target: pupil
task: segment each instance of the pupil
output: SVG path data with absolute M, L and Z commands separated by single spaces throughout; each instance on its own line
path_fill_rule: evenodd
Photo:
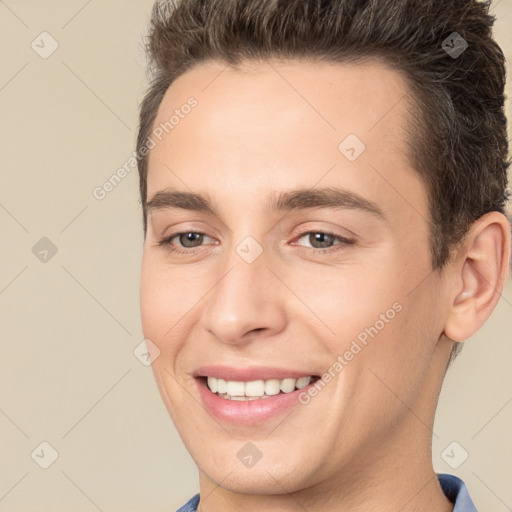
M 198 233 L 197 233 L 190 232 L 185 234 L 186 239 L 188 242 L 192 242 L 197 241 L 197 238 L 203 236 Z M 186 243 L 185 246 L 187 246 Z
M 328 235 L 324 233 L 316 233 L 312 235 L 315 237 L 315 242 L 320 242 L 320 244 L 325 244 L 325 240 L 324 238 L 327 237 L 327 241 L 330 235 Z M 323 238 L 324 240 L 322 240 Z M 323 248 L 323 245 L 322 246 Z

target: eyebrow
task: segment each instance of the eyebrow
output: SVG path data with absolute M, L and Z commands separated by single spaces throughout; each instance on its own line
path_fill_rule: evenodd
M 354 192 L 334 187 L 327 188 L 301 189 L 271 194 L 265 204 L 266 210 L 270 212 L 280 212 L 313 208 L 344 209 L 359 210 L 385 219 L 385 215 L 379 207 L 374 203 Z M 170 188 L 156 192 L 146 206 L 148 214 L 164 209 L 177 208 L 194 211 L 216 214 L 215 210 L 208 196 L 197 193 L 180 191 Z

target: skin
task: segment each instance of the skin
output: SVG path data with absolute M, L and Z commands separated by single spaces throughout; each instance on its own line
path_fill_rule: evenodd
M 401 75 L 376 62 L 344 64 L 292 61 L 248 62 L 238 71 L 212 60 L 184 73 L 171 85 L 160 106 L 155 125 L 165 121 L 193 95 L 199 103 L 149 154 L 148 199 L 168 187 L 209 196 L 216 214 L 173 208 L 154 210 L 149 216 L 143 254 L 141 280 L 141 308 L 143 332 L 161 351 L 152 368 L 163 400 L 182 439 L 198 467 L 202 512 L 257 511 L 451 511 L 453 507 L 439 486 L 431 462 L 432 422 L 452 344 L 467 339 L 486 321 L 498 301 L 510 256 L 510 227 L 505 217 L 495 211 L 478 220 L 443 272 L 432 271 L 429 243 L 427 192 L 417 172 L 412 168 L 405 142 L 408 115 L 407 86 Z M 373 324 L 396 302 L 403 308 L 307 405 L 297 404 L 278 416 L 255 425 L 235 425 L 212 418 L 200 402 L 192 372 L 201 365 L 221 363 L 230 366 L 277 366 L 322 375 L 349 347 L 359 333 Z M 313 208 L 275 213 L 263 207 L 270 193 L 335 186 L 359 194 L 379 207 L 385 218 L 356 209 Z M 337 149 L 341 141 L 351 132 L 364 142 L 366 150 L 352 163 Z M 247 264 L 235 250 L 247 235 L 257 240 L 264 252 L 253 262 Z M 253 467 L 245 467 L 235 454 L 250 440 L 263 455 Z M 204 239 L 172 238 L 172 246 L 190 252 L 176 255 L 157 242 L 177 232 L 205 233 Z M 328 236 L 323 243 L 308 234 L 327 231 L 354 241 L 348 245 Z

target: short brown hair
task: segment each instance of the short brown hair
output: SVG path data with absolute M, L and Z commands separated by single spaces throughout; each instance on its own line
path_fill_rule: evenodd
M 213 59 L 223 61 L 235 68 L 246 61 L 272 58 L 295 59 L 300 58 L 331 62 L 357 62 L 374 57 L 401 73 L 407 81 L 418 116 L 410 116 L 409 145 L 412 160 L 428 191 L 430 214 L 430 241 L 433 269 L 441 269 L 449 259 L 451 249 L 463 239 L 472 223 L 490 210 L 504 213 L 507 200 L 508 138 L 504 108 L 505 60 L 503 53 L 492 37 L 493 16 L 489 15 L 490 1 L 458 0 L 443 2 L 436 0 L 167 0 L 154 3 L 147 47 L 152 75 L 151 83 L 141 105 L 137 152 L 144 148 L 151 133 L 158 109 L 166 91 L 176 78 L 199 63 Z M 143 210 L 144 237 L 147 229 L 147 186 L 148 156 L 139 159 L 140 192 Z M 455 38 L 468 47 L 459 55 L 449 54 Z M 455 343 L 450 360 L 456 357 L 463 344 Z

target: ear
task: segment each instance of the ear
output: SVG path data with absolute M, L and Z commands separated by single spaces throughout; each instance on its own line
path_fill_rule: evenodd
M 454 273 L 453 298 L 443 333 L 452 341 L 461 342 L 467 339 L 477 332 L 489 317 L 499 300 L 509 268 L 511 249 L 511 228 L 510 224 L 504 215 L 498 212 L 490 212 L 475 222 L 468 233 L 454 264 Z

